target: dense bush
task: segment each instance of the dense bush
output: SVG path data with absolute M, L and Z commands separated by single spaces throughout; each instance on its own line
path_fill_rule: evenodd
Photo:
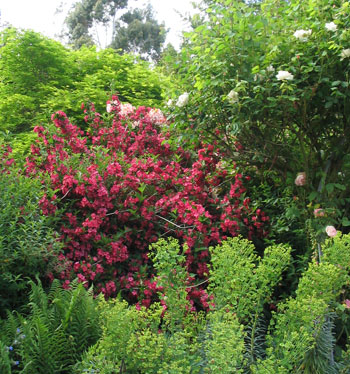
M 181 100 L 178 92 L 171 106 L 173 112 L 174 126 L 191 140 L 202 133 L 210 139 L 218 141 L 242 167 L 255 167 L 263 182 L 271 181 L 283 193 L 287 185 L 295 197 L 288 214 L 303 223 L 313 215 L 314 209 L 324 209 L 330 223 L 345 231 L 349 225 L 349 187 L 347 182 L 349 171 L 349 123 L 350 22 L 348 17 L 350 6 L 348 1 L 317 0 L 309 2 L 297 0 L 284 2 L 272 0 L 231 2 L 222 0 L 206 0 L 201 3 L 199 15 L 193 19 L 194 30 L 188 34 L 181 54 L 182 62 L 177 64 L 177 76 L 182 76 L 183 90 L 187 92 L 187 100 Z M 305 176 L 294 185 L 300 172 Z M 276 213 L 281 210 L 277 205 Z M 271 177 L 266 179 L 267 172 Z
M 165 119 L 160 110 L 142 107 L 135 108 L 128 104 L 121 104 L 115 96 L 107 106 L 107 114 L 103 116 L 95 112 L 93 107 L 85 110 L 87 133 L 70 123 L 65 114 L 60 111 L 53 115 L 54 126 L 34 128 L 39 137 L 36 144 L 32 146 L 32 156 L 28 159 L 26 169 L 29 176 L 41 172 L 48 187 L 56 192 L 52 195 L 46 194 L 40 202 L 44 214 L 51 215 L 58 209 L 63 216 L 59 229 L 64 243 L 64 255 L 60 256 L 63 269 L 59 275 L 67 287 L 71 279 L 77 277 L 85 284 L 93 284 L 96 291 L 101 291 L 107 296 L 114 296 L 120 292 L 130 300 L 142 300 L 143 305 L 148 305 L 156 295 L 157 288 L 148 259 L 148 246 L 162 236 L 174 236 L 187 244 L 186 266 L 193 275 L 192 281 L 206 278 L 208 271 L 207 264 L 209 260 L 208 246 L 221 242 L 225 238 L 242 234 L 249 238 L 266 235 L 266 225 L 269 219 L 261 209 L 252 209 L 244 181 L 250 177 L 235 172 L 232 166 L 228 175 L 222 160 L 223 155 L 217 147 L 204 144 L 192 152 L 186 152 L 180 147 L 172 148 L 168 142 L 169 136 Z M 207 307 L 205 296 L 200 290 L 193 289 L 190 296 L 202 307 Z
M 343 288 L 349 281 L 349 236 L 339 236 L 325 243 L 323 263 L 313 262 L 302 277 L 295 298 L 291 298 L 280 305 L 271 320 L 263 313 L 264 303 L 268 300 L 290 260 L 290 249 L 286 246 L 272 246 L 267 250 L 263 259 L 253 256 L 254 248 L 251 243 L 241 238 L 231 238 L 211 250 L 213 265 L 210 271 L 209 282 L 212 298 L 210 311 L 206 315 L 190 312 L 190 303 L 186 299 L 186 274 L 182 271 L 185 260 L 184 251 L 175 240 L 166 241 L 162 239 L 153 246 L 152 252 L 159 282 L 163 287 L 161 294 L 163 305 L 155 304 L 149 309 L 138 309 L 118 300 L 103 302 L 101 306 L 103 326 L 103 334 L 97 344 L 89 349 L 82 362 L 76 365 L 75 373 L 92 372 L 107 374 L 115 372 L 116 367 L 122 373 L 256 373 L 345 373 L 348 367 L 344 345 L 336 335 L 334 324 L 337 318 L 337 311 L 344 301 Z M 249 312 L 244 308 L 248 304 Z M 249 299 L 244 298 L 248 293 Z
M 260 314 L 263 301 L 269 298 L 284 269 L 288 265 L 290 248 L 279 246 L 270 248 L 267 252 L 264 261 L 253 255 L 254 246 L 242 238 L 231 238 L 215 248 L 211 248 L 213 263 L 209 279 L 212 300 L 211 309 L 206 315 L 191 311 L 191 304 L 186 298 L 187 280 L 188 276 L 184 270 L 184 265 L 186 261 L 185 248 L 181 249 L 178 242 L 173 239 L 167 241 L 162 239 L 153 245 L 151 251 L 157 274 L 157 280 L 162 287 L 161 296 L 162 305 L 158 304 L 147 310 L 143 309 L 139 310 L 117 300 L 102 303 L 103 335 L 96 345 L 89 350 L 84 359 L 76 368 L 76 374 L 91 370 L 104 374 L 113 373 L 116 367 L 123 373 L 233 373 L 243 373 L 248 362 L 247 357 L 256 348 L 250 343 L 245 344 L 246 331 L 241 323 L 245 319 L 243 314 L 237 315 L 237 302 L 246 305 L 244 297 L 248 288 L 253 300 L 250 320 L 254 319 L 254 313 Z M 246 261 L 246 268 L 253 268 L 258 265 L 256 274 L 249 271 L 241 272 Z M 248 284 L 247 288 L 240 288 L 241 281 Z M 226 282 L 221 282 L 223 274 L 226 274 Z M 239 256 L 240 264 L 234 263 Z M 231 292 L 233 287 L 237 292 Z
M 42 214 L 39 205 L 39 201 L 43 194 L 42 186 L 39 180 L 30 180 L 19 172 L 13 164 L 14 160 L 11 157 L 11 148 L 0 144 L 0 260 L 0 316 L 4 316 L 7 309 L 12 310 L 18 308 L 27 302 L 27 296 L 29 289 L 27 283 L 30 279 L 34 280 L 37 275 L 43 279 L 55 267 L 61 246 L 54 234 L 52 218 Z

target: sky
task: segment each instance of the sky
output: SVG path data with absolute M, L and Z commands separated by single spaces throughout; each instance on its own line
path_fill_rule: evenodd
M 1 24 L 8 23 L 17 28 L 30 29 L 39 32 L 48 37 L 57 39 L 58 41 L 62 30 L 64 20 L 67 13 L 72 6 L 77 0 L 0 0 Z M 177 12 L 181 14 L 193 14 L 192 0 L 149 0 L 155 11 L 155 16 L 160 22 L 164 21 L 166 26 L 169 30 L 166 42 L 173 44 L 175 48 L 179 48 L 182 30 L 186 30 L 186 24 Z M 140 7 L 148 2 L 140 0 L 129 0 L 129 4 L 135 7 Z M 56 10 L 63 4 L 63 12 L 57 14 Z

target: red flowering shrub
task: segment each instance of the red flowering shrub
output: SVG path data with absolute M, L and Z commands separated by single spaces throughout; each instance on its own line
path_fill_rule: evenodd
M 93 106 L 84 110 L 88 128 L 86 134 L 71 123 L 63 112 L 58 112 L 52 116 L 54 127 L 35 127 L 38 137 L 37 143 L 32 146 L 32 156 L 27 160 L 26 173 L 35 175 L 40 169 L 46 177 L 45 181 L 56 193 L 50 197 L 46 195 L 40 202 L 44 214 L 53 214 L 57 208 L 63 212 L 61 239 L 65 244 L 65 254 L 61 256 L 62 267 L 59 276 L 68 288 L 71 279 L 76 277 L 87 286 L 93 284 L 97 292 L 102 292 L 107 296 L 114 296 L 120 292 L 131 302 L 141 301 L 147 307 L 156 296 L 158 288 L 148 256 L 148 245 L 165 236 L 173 236 L 187 244 L 186 263 L 190 275 L 188 292 L 192 305 L 196 303 L 202 307 L 207 307 L 207 296 L 203 288 L 190 286 L 206 278 L 208 271 L 207 264 L 209 260 L 208 246 L 218 244 L 227 237 L 242 234 L 249 238 L 255 235 L 267 235 L 263 225 L 268 219 L 261 210 L 252 211 L 244 186 L 244 177 L 238 173 L 234 175 L 227 173 L 220 163 L 223 154 L 212 145 L 204 144 L 195 152 L 187 152 L 181 148 L 173 149 L 167 141 L 171 135 L 165 131 L 167 125 L 164 117 L 159 110 L 143 107 L 135 108 L 121 104 L 116 96 L 107 106 L 108 112 L 104 117 L 96 113 Z

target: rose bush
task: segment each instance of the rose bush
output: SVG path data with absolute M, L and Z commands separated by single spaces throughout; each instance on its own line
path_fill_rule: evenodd
M 221 0 L 205 0 L 197 6 L 198 14 L 192 18 L 193 31 L 185 34 L 186 40 L 174 70 L 182 81 L 181 91 L 176 89 L 169 93 L 169 98 L 174 99 L 182 91 L 188 91 L 192 102 L 184 111 L 176 107 L 169 108 L 169 116 L 183 140 L 190 144 L 200 135 L 211 141 L 215 140 L 230 153 L 230 157 L 244 170 L 248 167 L 255 168 L 265 191 L 274 185 L 273 192 L 266 199 L 274 202 L 267 208 L 272 220 L 272 231 L 278 240 L 285 241 L 280 232 L 295 231 L 292 236 L 293 246 L 297 245 L 293 238 L 301 237 L 309 238 L 309 220 L 314 218 L 313 211 L 321 206 L 325 209 L 324 220 L 318 220 L 311 225 L 321 243 L 325 238 L 325 225 L 333 225 L 344 233 L 349 232 L 350 220 L 349 178 L 350 172 L 349 109 L 350 96 L 349 83 L 350 61 L 350 2 L 343 0 L 337 1 L 317 0 L 310 2 L 296 0 L 281 2 L 274 0 L 229 2 Z M 287 185 L 291 204 L 283 206 Z M 298 221 L 297 228 L 286 220 Z M 254 200 L 264 199 L 260 192 Z M 306 179 L 301 174 L 296 178 L 299 171 L 305 172 Z M 281 216 L 280 211 L 287 219 L 272 218 Z
M 187 151 L 169 144 L 170 135 L 165 118 L 159 110 L 143 107 L 135 109 L 119 102 L 115 95 L 107 104 L 107 112 L 104 116 L 96 112 L 93 105 L 84 109 L 88 130 L 84 132 L 70 122 L 64 112 L 57 112 L 52 117 L 54 126 L 34 128 L 39 137 L 32 147 L 32 155 L 27 160 L 26 169 L 27 175 L 35 175 L 40 171 L 43 175 L 43 183 L 55 191 L 52 195 L 45 195 L 40 202 L 43 212 L 48 215 L 54 214 L 58 208 L 65 217 L 59 229 L 65 249 L 64 254 L 60 256 L 61 265 L 56 272 L 67 288 L 72 279 L 76 277 L 87 286 L 94 285 L 96 292 L 102 292 L 108 297 L 120 293 L 132 302 L 140 301 L 147 307 L 156 295 L 158 288 L 148 256 L 148 245 L 165 236 L 174 236 L 187 245 L 186 258 L 190 299 L 193 307 L 208 307 L 207 297 L 203 287 L 195 287 L 196 282 L 205 280 L 208 274 L 209 246 L 218 243 L 227 238 L 242 234 L 248 238 L 267 235 L 266 224 L 270 220 L 261 209 L 252 208 L 244 183 L 249 177 L 237 172 L 229 172 L 223 167 L 222 160 L 223 154 L 215 145 L 203 144 L 194 151 Z

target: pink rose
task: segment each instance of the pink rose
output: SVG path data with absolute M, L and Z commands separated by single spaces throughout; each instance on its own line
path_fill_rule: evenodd
M 325 214 L 324 210 L 320 208 L 316 208 L 318 209 L 314 209 L 313 213 L 314 215 L 314 217 L 323 217 Z
M 325 230 L 328 236 L 331 237 L 335 237 L 337 235 L 337 231 L 334 226 L 327 226 Z
M 345 306 L 346 309 L 350 309 L 350 300 L 348 299 L 347 298 L 344 302 Z
M 306 174 L 305 172 L 302 172 L 298 173 L 296 178 L 295 181 L 295 185 L 300 186 L 302 186 L 306 184 Z

